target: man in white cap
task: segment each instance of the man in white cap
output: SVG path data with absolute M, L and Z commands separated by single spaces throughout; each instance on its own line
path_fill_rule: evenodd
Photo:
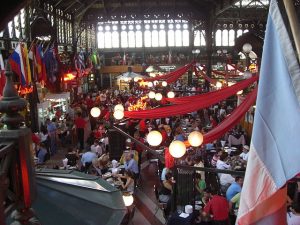
M 245 161 L 249 160 L 248 159 L 249 151 L 249 146 L 248 145 L 244 145 L 243 147 L 243 151 L 240 155 L 240 159 L 241 158 Z

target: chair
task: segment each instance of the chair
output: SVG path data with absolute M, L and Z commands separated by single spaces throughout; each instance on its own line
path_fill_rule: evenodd
M 159 193 L 158 189 L 156 185 L 154 185 L 154 192 L 156 200 L 156 206 L 154 215 L 156 215 L 159 209 L 160 209 L 164 212 L 163 213 L 165 217 L 164 211 L 167 205 L 167 203 L 163 202 L 162 203 L 159 199 Z

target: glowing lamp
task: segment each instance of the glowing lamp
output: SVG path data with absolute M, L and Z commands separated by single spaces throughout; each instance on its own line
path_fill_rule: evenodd
M 155 99 L 158 101 L 162 100 L 162 96 L 163 97 L 161 93 L 156 93 L 155 95 Z
M 134 199 L 132 195 L 123 195 L 123 200 L 126 207 L 128 207 L 132 205 L 134 200 Z
M 243 90 L 241 90 L 236 93 L 237 95 L 241 95 L 243 92 Z
M 77 77 L 75 75 L 71 73 L 66 73 L 68 74 L 64 74 L 64 79 L 63 77 L 64 81 L 70 81 L 74 79 L 75 78 Z
M 139 77 L 134 77 L 134 82 L 138 82 L 141 78 Z
M 162 140 L 162 136 L 160 132 L 155 130 L 152 130 L 152 132 L 151 130 L 147 136 L 147 142 L 150 144 L 148 145 L 155 146 L 159 146 L 161 144 Z
M 162 84 L 163 87 L 166 87 L 167 86 L 167 82 L 165 81 L 163 81 Z
M 153 88 L 153 83 L 152 82 L 148 82 L 147 86 L 151 88 L 152 86 Z
M 222 83 L 221 82 L 217 82 L 216 85 L 217 88 L 221 88 L 222 87 Z
M 125 77 L 124 80 L 126 82 L 130 81 L 129 80 L 129 78 Z
M 154 86 L 158 85 L 159 83 L 156 79 L 153 83 Z
M 167 97 L 170 98 L 174 98 L 175 97 L 175 93 L 172 91 L 171 91 L 167 93 Z
M 154 99 L 156 95 L 155 92 L 151 91 L 148 93 L 148 95 L 150 99 Z
M 252 45 L 249 43 L 245 43 L 242 48 L 244 52 L 249 54 L 252 50 Z
M 117 104 L 116 106 L 115 104 L 114 111 L 120 110 L 124 112 L 124 108 L 122 104 Z
M 172 142 L 169 147 L 169 151 L 171 155 L 175 158 L 179 158 L 183 156 L 186 152 L 186 148 L 185 144 L 182 141 L 176 140 Z
M 90 112 L 93 117 L 96 118 L 100 116 L 101 112 L 101 110 L 97 107 L 93 107 Z
M 203 137 L 202 133 L 201 133 L 197 131 L 194 131 L 190 133 L 188 137 L 188 140 L 191 146 L 196 147 L 200 146 L 203 142 Z
M 116 112 L 115 110 L 113 115 L 115 119 L 119 120 L 123 118 L 124 116 L 124 112 L 120 110 L 116 110 Z

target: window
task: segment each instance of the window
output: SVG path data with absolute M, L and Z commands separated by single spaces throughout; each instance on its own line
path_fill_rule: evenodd
M 206 46 L 205 32 L 205 30 L 201 30 L 200 36 L 200 40 L 201 46 Z
M 161 47 L 165 47 L 166 45 L 166 34 L 165 30 L 160 30 L 159 33 L 159 46 Z
M 222 33 L 222 46 L 228 46 L 228 30 L 223 30 Z
M 158 31 L 157 30 L 153 30 L 152 33 L 152 47 L 158 47 L 159 46 Z
M 175 38 L 174 35 L 175 37 L 175 32 L 173 30 L 169 30 L 168 33 L 168 46 L 175 46 Z
M 195 31 L 194 32 L 194 46 L 200 46 L 200 42 L 201 44 L 200 39 L 200 32 L 201 31 L 197 30 Z
M 97 39 L 98 44 L 98 48 L 102 48 L 100 49 L 104 48 L 104 42 L 105 44 L 104 39 L 104 33 L 102 32 L 98 32 Z
M 237 37 L 241 36 L 243 34 L 243 30 L 239 29 L 238 31 L 237 29 Z
M 151 42 L 152 44 L 151 37 L 151 31 L 147 30 L 144 32 L 144 46 L 147 47 L 151 47 Z
M 234 46 L 235 44 L 235 32 L 232 28 L 229 32 L 229 46 Z
M 189 31 L 187 30 L 183 30 L 182 32 L 182 36 L 183 40 L 182 39 L 183 46 L 189 46 Z
M 221 46 L 222 44 L 222 31 L 221 30 L 217 30 L 215 34 L 216 46 Z
M 121 34 L 121 47 L 123 48 L 127 48 L 128 46 L 128 39 L 127 32 L 126 31 L 122 31 Z
M 140 31 L 136 31 L 136 47 L 142 47 L 142 42 L 143 44 L 142 37 L 142 32 Z
M 135 46 L 135 32 L 133 31 L 129 31 L 128 33 L 128 37 L 129 45 L 128 46 L 132 48 L 136 47 Z
M 112 34 L 112 47 L 115 48 L 119 48 L 119 33 L 117 31 L 113 31 Z

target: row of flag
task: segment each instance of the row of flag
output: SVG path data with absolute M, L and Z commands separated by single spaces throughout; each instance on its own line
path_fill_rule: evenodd
M 10 63 L 12 71 L 16 73 L 19 77 L 20 82 L 22 89 L 31 86 L 35 82 L 40 82 L 44 84 L 48 82 L 54 83 L 56 80 L 56 75 L 58 71 L 58 63 L 56 58 L 56 54 L 53 43 L 48 45 L 44 52 L 43 47 L 41 44 L 38 45 L 34 43 L 31 45 L 29 51 L 26 43 L 20 42 L 15 49 L 8 59 L 8 63 Z

